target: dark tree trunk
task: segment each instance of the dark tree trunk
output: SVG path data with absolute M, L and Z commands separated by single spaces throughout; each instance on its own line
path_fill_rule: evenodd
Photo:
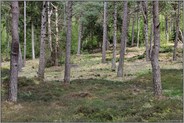
M 113 53 L 112 66 L 112 70 L 115 71 L 116 69 L 116 48 L 117 36 L 116 38 L 117 32 L 117 4 L 118 3 L 114 2 L 114 17 L 113 15 L 114 19 L 114 26 L 113 24 L 114 29 L 113 42 Z
M 45 64 L 45 45 L 46 31 L 46 3 L 47 2 L 43 1 L 43 6 L 41 18 L 41 34 L 40 47 L 40 51 L 39 66 L 38 73 L 38 77 L 42 79 L 44 78 Z
M 135 17 L 133 17 L 132 24 L 132 39 L 131 46 L 134 46 L 134 29 L 135 21 Z
M 158 0 L 154 1 L 153 2 L 153 15 L 154 31 L 154 44 L 152 52 L 151 62 L 152 66 L 153 77 L 153 81 L 154 95 L 157 97 L 161 97 L 162 95 L 162 90 L 161 79 L 160 68 L 158 59 L 159 55 L 160 43 L 160 32 L 159 25 L 160 27 L 159 16 L 159 4 Z
M 143 1 L 142 2 L 142 9 L 144 21 L 144 36 L 145 40 L 146 54 L 146 61 L 149 61 L 149 50 L 148 37 L 148 15 L 147 10 L 148 12 L 147 7 L 148 9 L 147 5 L 148 7 L 147 2 L 146 0 L 145 0 Z
M 64 84 L 69 84 L 70 82 L 70 60 L 71 48 L 71 44 L 72 28 L 72 6 L 73 2 L 72 1 L 68 1 L 67 4 L 67 29 L 66 44 L 66 49 L 65 64 L 65 69 L 64 80 Z
M 121 48 L 119 62 L 117 74 L 118 77 L 122 77 L 123 76 L 123 72 L 124 60 L 125 48 L 125 44 L 127 36 L 127 21 L 128 7 L 128 1 L 124 1 L 123 14 L 123 22 L 122 27 L 121 42 Z
M 79 23 L 78 36 L 78 44 L 77 55 L 80 55 L 81 46 L 82 32 L 82 25 L 81 16 L 79 19 Z
M 179 17 L 180 11 L 180 1 L 178 1 L 178 13 L 176 19 L 176 33 L 174 45 L 173 56 L 173 61 L 176 61 L 177 59 L 176 53 L 177 49 L 178 42 L 179 28 L 179 24 L 180 18 L 179 20 L 180 15 Z
M 104 2 L 104 14 L 103 27 L 103 39 L 102 52 L 102 63 L 106 63 L 106 50 L 107 36 L 107 2 Z
M 19 8 L 18 1 L 13 1 L 15 2 L 11 2 L 11 6 L 12 20 L 12 25 L 11 23 L 12 29 L 12 41 L 11 52 L 10 69 L 10 73 L 9 90 L 9 98 L 8 96 L 9 101 L 16 102 L 17 100 L 17 92 L 18 88 L 17 90 L 18 73 L 18 66 L 19 50 L 19 38 L 18 29 L 19 13 Z
M 168 26 L 168 18 L 166 14 L 165 19 L 165 28 L 166 30 L 165 31 L 167 43 L 167 45 L 169 41 L 169 37 Z
M 24 55 L 23 66 L 25 66 L 26 62 L 26 0 L 24 0 Z

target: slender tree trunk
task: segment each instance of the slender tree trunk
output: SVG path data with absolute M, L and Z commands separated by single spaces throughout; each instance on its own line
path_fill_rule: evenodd
M 70 82 L 70 60 L 71 48 L 71 44 L 72 28 L 72 6 L 73 2 L 71 1 L 67 1 L 67 29 L 66 44 L 66 49 L 65 64 L 65 69 L 64 80 L 64 84 L 69 84 Z
M 135 21 L 135 17 L 133 17 L 132 24 L 132 39 L 131 46 L 134 46 L 134 27 Z
M 35 48 L 34 41 L 35 43 L 34 36 L 34 26 L 33 22 L 31 22 L 31 26 L 32 38 L 32 58 L 34 61 L 35 57 L 35 49 L 34 46 Z
M 152 48 L 153 36 L 154 26 L 153 22 L 152 22 L 150 30 L 150 44 L 149 55 L 150 61 L 151 59 Z
M 104 14 L 103 27 L 103 39 L 102 52 L 102 63 L 106 63 L 106 50 L 107 36 L 107 3 L 105 0 L 104 5 Z
M 119 62 L 117 74 L 118 77 L 122 77 L 123 76 L 123 72 L 124 60 L 125 48 L 125 44 L 127 36 L 127 18 L 128 14 L 127 16 L 128 12 L 128 1 L 124 1 L 123 14 L 123 22 L 122 27 L 121 42 L 121 48 Z
M 145 0 L 143 1 L 142 2 L 142 9 L 144 21 L 144 32 L 145 36 L 144 34 L 145 40 L 146 54 L 146 61 L 149 61 L 149 50 L 148 37 L 148 15 L 147 10 L 148 12 L 147 7 L 148 9 L 147 5 L 148 7 L 147 2 L 146 0 Z
M 137 47 L 139 47 L 139 40 L 140 30 L 140 26 L 139 21 L 140 19 L 139 14 L 139 9 L 137 12 Z M 139 8 L 139 2 L 137 2 L 138 6 L 138 10 Z
M 6 19 L 6 34 L 7 48 L 7 57 L 8 59 L 10 47 L 9 34 L 9 24 L 10 26 L 8 16 Z
M 55 20 L 56 28 L 56 38 L 55 51 L 55 66 L 58 66 L 58 60 L 59 54 L 58 56 L 59 44 L 59 40 L 58 27 L 58 10 L 56 6 L 55 8 L 55 12 L 56 22 Z
M 19 53 L 18 66 L 18 71 L 21 72 L 22 71 L 23 63 L 22 54 L 20 44 L 19 42 Z
M 79 19 L 79 23 L 78 36 L 78 46 L 77 55 L 80 55 L 81 44 L 82 32 L 82 25 L 81 16 Z
M 158 0 L 154 1 L 153 2 L 153 15 L 154 31 L 154 44 L 152 52 L 152 57 L 151 61 L 152 67 L 153 77 L 153 81 L 154 95 L 157 97 L 161 97 L 162 95 L 162 90 L 161 79 L 160 68 L 158 59 L 159 55 L 160 43 L 160 32 L 159 25 L 160 27 L 159 16 L 159 4 Z
M 19 38 L 18 29 L 19 13 L 19 8 L 18 1 L 13 1 L 15 2 L 11 2 L 11 6 L 12 20 L 12 25 L 11 23 L 12 29 L 12 41 L 11 52 L 10 69 L 10 73 L 9 90 L 9 98 L 8 96 L 9 101 L 16 102 L 17 100 L 17 92 L 18 88 L 17 90 L 18 73 L 18 66 L 19 50 Z
M 51 17 L 52 11 L 50 9 L 50 2 L 47 2 L 47 7 L 48 21 L 48 39 L 51 52 L 53 51 L 52 46 L 52 41 L 51 28 Z
M 180 18 L 179 20 L 180 8 L 180 1 L 178 1 L 178 14 L 176 20 L 176 35 L 174 44 L 173 57 L 173 61 L 176 61 L 177 59 L 176 54 L 178 42 L 179 28 L 179 24 Z
M 23 66 L 25 66 L 26 62 L 26 0 L 24 0 L 24 55 Z
M 117 4 L 114 0 L 114 17 L 113 15 L 114 19 L 114 24 L 113 25 L 114 29 L 113 42 L 113 53 L 112 66 L 111 68 L 114 72 L 116 69 L 116 48 L 117 36 L 116 38 L 117 32 Z
M 41 18 L 41 34 L 40 47 L 40 51 L 39 66 L 38 73 L 38 77 L 42 79 L 44 78 L 45 63 L 45 45 L 46 31 L 46 3 L 47 2 L 43 1 L 43 6 Z
M 166 14 L 165 19 L 165 28 L 166 30 L 165 31 L 167 43 L 168 45 L 169 39 L 168 26 L 168 18 Z

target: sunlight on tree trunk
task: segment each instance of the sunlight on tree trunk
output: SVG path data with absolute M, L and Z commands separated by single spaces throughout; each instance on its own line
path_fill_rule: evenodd
M 107 36 L 107 3 L 105 0 L 104 5 L 104 14 L 103 27 L 103 39 L 102 52 L 102 63 L 106 63 L 106 50 Z

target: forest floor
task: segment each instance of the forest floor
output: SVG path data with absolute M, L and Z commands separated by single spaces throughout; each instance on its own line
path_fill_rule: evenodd
M 71 61 L 72 61 L 71 76 L 71 84 L 67 86 L 62 85 L 64 74 L 64 65 L 57 67 L 50 67 L 45 69 L 45 78 L 44 82 L 40 82 L 36 77 L 38 68 L 38 59 L 34 60 L 30 60 L 26 62 L 26 67 L 23 68 L 19 75 L 18 92 L 18 102 L 14 104 L 6 101 L 7 97 L 7 88 L 9 69 L 9 62 L 2 62 L 2 87 L 1 91 L 2 97 L 2 121 L 15 121 L 19 122 L 34 121 L 91 121 L 95 122 L 110 121 L 118 122 L 127 121 L 171 121 L 181 121 L 183 117 L 183 104 L 182 100 L 183 92 L 182 69 L 182 50 L 180 47 L 177 54 L 178 58 L 177 62 L 172 62 L 172 46 L 166 47 L 162 46 L 160 53 L 160 63 L 163 92 L 164 98 L 159 100 L 154 98 L 153 95 L 151 69 L 151 62 L 146 62 L 143 54 L 144 50 L 143 48 L 127 48 L 127 52 L 125 57 L 124 74 L 124 78 L 116 77 L 117 72 L 111 70 L 111 62 L 112 52 L 108 51 L 107 54 L 107 64 L 101 64 L 101 53 L 85 54 L 79 56 L 73 55 Z M 119 57 L 117 53 L 117 62 Z

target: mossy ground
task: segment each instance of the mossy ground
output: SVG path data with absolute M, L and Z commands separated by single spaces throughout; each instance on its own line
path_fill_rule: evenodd
M 7 88 L 9 69 L 9 63 L 7 62 L 2 63 L 2 87 L 1 91 L 2 97 L 2 121 L 18 121 L 16 122 L 35 121 L 92 121 L 96 122 L 109 121 L 119 122 L 126 121 L 146 121 L 144 122 L 153 121 L 181 121 L 183 118 L 183 110 L 182 99 L 183 93 L 182 70 L 182 59 L 179 57 L 177 62 L 172 62 L 172 52 L 166 48 L 167 51 L 162 50 L 160 54 L 160 64 L 164 99 L 157 100 L 153 97 L 151 67 L 150 62 L 146 62 L 144 57 L 137 60 L 137 56 L 143 54 L 144 49 L 128 48 L 127 51 L 124 68 L 124 77 L 120 78 L 116 77 L 116 72 L 111 70 L 111 61 L 112 53 L 108 50 L 107 57 L 107 64 L 101 64 L 101 53 L 90 54 L 86 54 L 78 56 L 72 56 L 71 80 L 71 84 L 65 87 L 62 83 L 64 75 L 64 66 L 46 68 L 44 82 L 40 82 L 37 78 L 38 60 L 31 60 L 27 61 L 26 66 L 19 75 L 18 92 L 18 102 L 14 104 L 6 101 L 7 97 Z M 181 56 L 182 50 L 178 50 L 178 57 Z

